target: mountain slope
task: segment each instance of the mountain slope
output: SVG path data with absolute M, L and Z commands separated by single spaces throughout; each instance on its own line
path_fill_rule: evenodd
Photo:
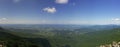
M 12 33 L 7 33 L 11 31 L 4 29 L 0 27 L 0 41 L 4 41 L 7 47 L 19 47 L 17 46 L 22 47 L 51 47 L 48 40 L 47 39 L 39 38 L 25 38 L 11 34 Z
M 114 41 L 120 41 L 120 28 L 116 28 L 114 29 L 106 30 L 95 32 L 88 33 L 80 36 L 81 40 L 80 38 L 81 41 L 78 42 L 81 42 L 80 46 L 85 47 L 92 47 L 99 46 L 99 45 L 112 43 Z

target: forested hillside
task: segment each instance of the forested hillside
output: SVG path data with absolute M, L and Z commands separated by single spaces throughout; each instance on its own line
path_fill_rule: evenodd
M 15 35 L 14 35 L 8 32 L 12 32 L 11 31 L 4 29 L 1 27 L 0 28 L 0 43 L 3 43 L 5 46 L 10 47 L 51 47 L 48 40 L 40 38 L 25 38 Z M 37 43 L 38 42 L 40 43 Z

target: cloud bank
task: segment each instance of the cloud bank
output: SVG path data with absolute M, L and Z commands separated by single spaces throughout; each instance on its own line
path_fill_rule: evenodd
M 0 21 L 8 20 L 7 19 L 7 18 L 1 18 Z
M 116 21 L 120 21 L 120 18 L 114 18 L 111 20 Z

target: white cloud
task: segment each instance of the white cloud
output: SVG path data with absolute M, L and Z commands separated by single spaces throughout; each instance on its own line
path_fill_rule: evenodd
M 113 18 L 111 22 L 111 24 L 120 24 L 120 18 Z
M 13 0 L 14 3 L 16 3 L 20 2 L 20 0 Z
M 3 23 L 7 23 L 7 20 L 9 19 L 5 18 L 0 18 L 0 24 Z
M 44 8 L 43 11 L 50 13 L 55 13 L 56 12 L 56 8 L 55 7 L 49 8 L 51 7 L 46 7 L 48 8 Z
M 114 18 L 111 20 L 116 21 L 120 21 L 120 18 Z
M 55 2 L 59 4 L 66 4 L 70 1 L 68 0 L 56 0 Z
M 7 19 L 7 18 L 1 18 L 0 21 L 8 20 Z

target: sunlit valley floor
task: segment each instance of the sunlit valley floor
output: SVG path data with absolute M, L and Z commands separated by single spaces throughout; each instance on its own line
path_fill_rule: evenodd
M 119 42 L 120 40 L 120 26 L 118 25 L 0 25 L 1 26 L 0 29 L 0 46 L 3 45 L 1 46 L 12 47 L 100 47 L 100 45 L 109 44 L 113 42 L 114 41 L 115 41 Z

